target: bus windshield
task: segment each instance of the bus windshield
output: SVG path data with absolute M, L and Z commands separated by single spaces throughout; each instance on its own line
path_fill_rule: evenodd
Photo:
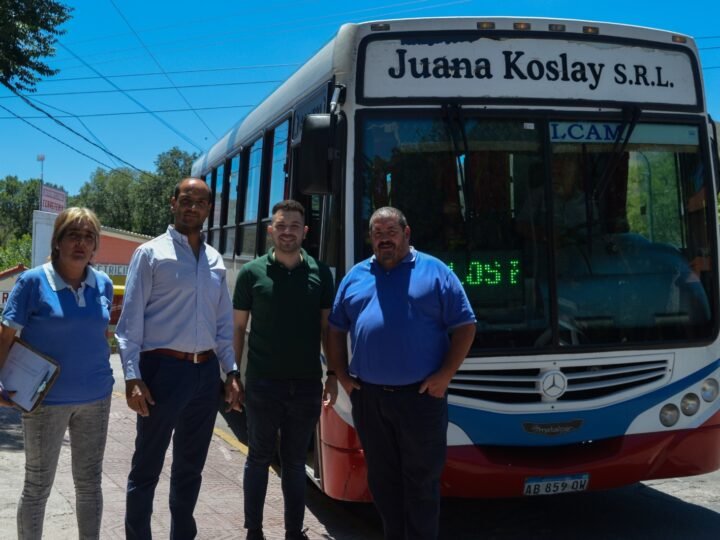
M 401 209 L 407 216 L 414 247 L 442 259 L 460 278 L 478 319 L 475 353 L 496 349 L 659 344 L 675 340 L 702 340 L 710 337 L 714 327 L 712 247 L 714 236 L 708 198 L 713 193 L 700 144 L 700 126 L 641 122 L 631 126 L 615 121 L 498 119 L 474 116 L 472 111 L 451 115 L 444 111 L 367 113 L 361 117 L 359 192 L 357 211 L 361 222 L 358 235 L 361 257 L 372 253 L 365 234 L 372 211 L 387 204 Z

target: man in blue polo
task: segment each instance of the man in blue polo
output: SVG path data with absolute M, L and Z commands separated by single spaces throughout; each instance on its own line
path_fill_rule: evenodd
M 328 364 L 350 396 L 353 420 L 365 452 L 369 488 L 382 519 L 386 539 L 435 539 L 438 535 L 440 496 L 440 479 L 446 456 L 448 414 L 447 407 L 447 387 L 466 356 L 475 336 L 475 317 L 466 295 L 457 277 L 443 262 L 410 247 L 410 229 L 403 213 L 393 207 L 382 207 L 371 216 L 369 226 L 374 256 L 354 266 L 341 281 L 329 319 Z M 347 332 L 351 335 L 352 362 L 347 366 Z

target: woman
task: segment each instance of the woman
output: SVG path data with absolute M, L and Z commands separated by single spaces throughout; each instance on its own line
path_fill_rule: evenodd
M 24 440 L 26 461 L 24 486 L 19 502 L 17 516 L 18 537 L 22 540 L 41 538 L 46 504 L 53 483 L 65 431 L 69 429 L 79 535 L 81 539 L 99 539 L 103 503 L 101 486 L 102 464 L 107 432 L 113 378 L 109 360 L 109 349 L 105 334 L 109 319 L 113 288 L 107 275 L 92 268 L 90 262 L 99 244 L 100 224 L 94 212 L 84 208 L 68 208 L 58 215 L 53 230 L 50 262 L 21 274 L 8 299 L 0 327 L 0 366 L 5 360 L 14 337 L 22 331 L 21 337 L 34 348 L 54 359 L 60 366 L 60 374 L 41 405 L 33 413 L 23 413 Z M 0 400 L 0 405 L 7 405 L 7 400 Z

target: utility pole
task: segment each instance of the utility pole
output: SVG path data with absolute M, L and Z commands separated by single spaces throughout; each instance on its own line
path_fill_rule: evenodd
M 45 154 L 38 154 L 36 158 L 40 163 L 40 185 L 39 189 L 38 198 L 39 210 L 42 210 L 42 193 L 44 177 L 44 168 Z
M 40 162 L 41 169 L 40 172 L 41 172 L 40 177 L 41 184 L 43 183 L 44 169 L 45 154 L 38 154 L 36 159 Z

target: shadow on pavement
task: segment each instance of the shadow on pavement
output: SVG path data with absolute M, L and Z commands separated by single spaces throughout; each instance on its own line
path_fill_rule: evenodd
M 520 499 L 491 500 L 443 499 L 440 533 L 441 539 L 466 540 L 479 538 L 514 539 L 526 538 L 559 540 L 566 539 L 610 539 L 651 538 L 655 540 L 669 540 L 689 538 L 696 540 L 716 540 L 720 529 L 720 514 L 709 509 L 680 499 L 642 484 L 607 491 Z
M 246 416 L 244 411 L 240 412 L 236 411 L 225 412 L 226 403 L 223 400 L 223 396 L 221 395 L 218 401 L 218 409 L 219 413 L 223 418 L 232 432 L 238 439 L 241 442 L 247 446 L 248 441 L 247 434 Z
M 334 500 L 324 494 L 313 484 L 308 479 L 307 497 L 306 502 L 307 512 L 315 516 L 326 528 L 328 537 L 337 540 L 372 540 L 382 538 L 382 526 L 379 518 L 372 504 L 364 503 L 351 503 Z M 244 444 L 248 444 L 246 417 L 244 412 L 231 411 L 227 414 L 224 410 L 225 405 L 221 397 L 218 404 L 219 413 L 223 418 L 235 437 Z M 276 473 L 280 475 L 279 455 L 271 467 Z
M 336 540 L 379 540 L 383 537 L 381 520 L 372 503 L 354 503 L 334 500 L 323 493 L 309 482 L 306 501 L 307 512 L 312 514 L 325 526 L 329 538 Z

